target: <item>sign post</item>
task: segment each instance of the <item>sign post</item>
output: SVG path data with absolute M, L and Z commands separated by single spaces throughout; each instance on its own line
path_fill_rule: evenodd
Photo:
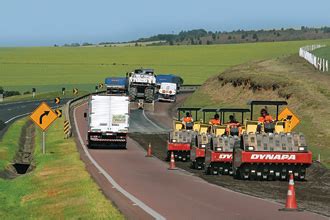
M 44 102 L 42 102 L 34 111 L 30 116 L 31 120 L 42 129 L 42 153 L 45 154 L 46 150 L 46 145 L 45 141 L 46 131 L 49 126 L 58 118 L 58 115 Z
M 3 93 L 0 93 L 0 102 L 3 102 L 4 101 L 4 97 Z
M 62 95 L 65 95 L 65 87 L 62 87 Z
M 95 91 L 97 94 L 98 90 L 98 86 L 95 86 Z
M 46 150 L 45 147 L 45 131 L 42 132 L 42 138 L 43 136 L 42 141 L 42 152 L 44 155 Z

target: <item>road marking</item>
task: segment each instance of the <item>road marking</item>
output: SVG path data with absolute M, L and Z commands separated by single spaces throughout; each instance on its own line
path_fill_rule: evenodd
M 143 115 L 146 120 L 150 123 L 157 128 L 161 130 L 165 130 L 163 128 L 159 126 L 151 120 L 145 115 L 145 111 L 143 109 Z
M 89 159 L 93 164 L 105 177 L 113 186 L 115 188 L 134 203 L 136 204 L 145 211 L 149 214 L 156 219 L 162 220 L 166 218 L 148 206 L 140 200 L 128 192 L 124 189 L 107 173 L 94 159 L 90 154 L 82 139 L 81 135 L 77 126 L 76 112 L 77 108 L 75 108 L 74 113 L 74 122 L 77 129 L 77 132 L 79 141 L 82 146 L 85 153 Z
M 29 112 L 27 113 L 22 114 L 18 115 L 17 115 L 9 119 L 5 122 L 3 123 L 7 124 L 12 121 L 18 118 L 31 114 L 33 112 Z M 51 108 L 57 107 L 58 107 L 58 108 L 62 106 L 63 105 L 58 105 Z M 38 104 L 37 102 L 36 104 Z
M 30 114 L 31 112 L 27 113 L 26 113 L 19 115 L 15 116 L 11 118 L 5 122 L 3 123 L 7 124 L 12 121 L 16 119 Z

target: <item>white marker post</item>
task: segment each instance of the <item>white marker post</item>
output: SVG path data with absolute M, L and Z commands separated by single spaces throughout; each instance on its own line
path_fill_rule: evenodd
M 4 101 L 4 97 L 3 93 L 0 93 L 0 102 L 3 102 Z
M 36 89 L 34 88 L 32 88 L 32 97 L 35 98 L 36 93 Z

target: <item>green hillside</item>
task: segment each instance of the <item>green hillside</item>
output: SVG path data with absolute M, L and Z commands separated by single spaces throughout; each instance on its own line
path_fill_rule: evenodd
M 313 152 L 316 159 L 319 153 L 323 163 L 330 167 L 330 131 L 329 127 L 330 115 L 330 75 L 327 73 L 322 73 L 314 69 L 314 67 L 301 58 L 296 55 L 268 60 L 250 62 L 230 68 L 223 72 L 207 80 L 203 86 L 185 103 L 188 106 L 215 107 L 247 107 L 248 100 L 287 100 L 289 104 L 289 108 L 295 112 L 301 121 L 296 130 L 305 134 L 310 148 Z M 268 108 L 273 116 L 276 112 L 274 108 Z M 260 108 L 255 111 L 256 117 Z

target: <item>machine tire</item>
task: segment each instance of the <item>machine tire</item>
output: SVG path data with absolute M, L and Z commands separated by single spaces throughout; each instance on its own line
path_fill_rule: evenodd
M 154 100 L 154 89 L 152 88 L 146 88 L 145 91 L 145 101 L 149 103 L 152 103 Z
M 131 101 L 135 101 L 137 96 L 137 88 L 135 87 L 130 87 L 129 90 L 129 97 Z

